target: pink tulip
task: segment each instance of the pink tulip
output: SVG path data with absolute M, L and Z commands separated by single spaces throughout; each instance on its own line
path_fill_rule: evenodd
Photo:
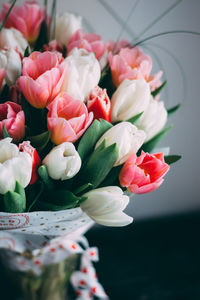
M 34 52 L 28 57 L 23 59 L 23 63 L 22 74 L 24 75 L 19 78 L 19 84 L 22 91 L 27 101 L 33 106 L 37 108 L 43 108 L 47 106 L 59 93 L 61 89 L 65 77 L 66 69 L 65 64 L 59 64 L 59 57 L 54 53 L 47 51 L 42 53 L 38 52 Z
M 46 46 L 45 44 L 43 47 L 43 51 L 49 51 L 54 53 L 57 54 L 60 64 L 64 59 L 64 56 L 63 58 L 62 54 L 64 50 L 62 46 L 55 40 L 50 41 Z
M 48 129 L 51 130 L 51 138 L 52 142 L 56 144 L 60 144 L 64 142 L 75 142 L 85 131 L 91 123 L 93 118 L 93 113 L 88 114 L 88 110 L 83 102 L 79 100 L 75 100 L 66 93 L 60 93 L 54 100 L 51 104 L 47 107 L 49 111 L 47 117 L 47 121 Z
M 123 48 L 130 47 L 130 43 L 126 40 L 120 40 L 117 42 L 111 40 L 107 41 L 106 46 L 106 47 L 109 53 L 111 51 L 113 53 L 117 53 Z
M 158 188 L 162 184 L 164 175 L 166 174 L 169 169 L 169 165 L 164 161 L 164 153 L 149 154 L 142 151 L 141 155 L 138 157 L 133 153 L 125 163 L 120 173 L 119 178 L 121 186 L 126 187 L 128 191 L 137 194 L 141 194 L 151 192 Z
M 155 75 L 151 75 L 152 65 L 152 61 L 150 57 L 142 52 L 137 46 L 133 48 L 122 48 L 118 54 L 114 55 L 110 52 L 108 58 L 111 70 L 113 82 L 117 87 L 125 79 L 145 79 L 150 85 L 151 91 L 155 90 L 161 83 L 160 79 L 162 75 L 162 72 L 160 72 Z
M 105 49 L 105 47 L 104 43 L 99 35 L 91 33 L 90 34 L 86 34 L 80 29 L 73 34 L 69 40 L 67 47 L 68 51 L 68 55 L 72 49 L 76 47 L 80 49 L 81 48 L 83 48 L 89 52 L 94 52 L 97 59 L 100 59 L 104 53 Z
M 21 106 L 15 103 L 9 101 L 2 104 L 0 104 L 0 139 L 4 139 L 3 132 L 3 126 L 5 125 L 6 130 L 16 143 L 17 142 L 19 141 L 24 137 L 25 133 L 25 118 L 24 113 L 21 109 Z
M 6 72 L 4 68 L 1 68 L 0 71 L 0 90 L 1 90 L 3 86 L 3 82 Z
M 37 38 L 39 33 L 40 27 L 44 17 L 44 13 L 40 8 L 39 4 L 35 1 L 27 1 L 21 6 L 14 6 L 5 23 L 5 28 L 10 28 L 12 27 L 20 31 L 23 35 L 28 41 L 29 43 L 33 43 Z M 0 15 L 0 20 L 3 21 L 11 5 L 10 3 L 5 3 L 4 2 L 2 11 Z

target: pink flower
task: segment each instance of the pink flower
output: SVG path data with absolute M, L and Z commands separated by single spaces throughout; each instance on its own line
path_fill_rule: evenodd
M 64 59 L 62 55 L 62 54 L 64 50 L 62 46 L 55 40 L 50 41 L 46 46 L 45 44 L 43 47 L 43 51 L 49 51 L 55 53 L 58 57 L 60 64 Z
M 41 161 L 40 158 L 40 157 L 37 151 L 34 147 L 31 146 L 30 141 L 25 141 L 19 145 L 19 149 L 21 152 L 25 152 L 29 154 L 31 156 L 32 160 L 32 171 L 31 180 L 29 184 L 31 185 L 37 180 L 38 176 L 38 175 L 37 171 Z
M 65 76 L 66 68 L 64 64 L 59 64 L 59 59 L 57 54 L 47 51 L 43 53 L 38 52 L 34 52 L 28 57 L 23 59 L 23 63 L 22 74 L 24 75 L 19 78 L 19 84 L 22 91 L 27 101 L 33 106 L 37 108 L 43 108 L 47 106 L 59 93 L 61 89 Z
M 73 34 L 69 40 L 67 47 L 68 51 L 68 55 L 72 49 L 76 47 L 80 49 L 81 47 L 89 52 L 94 52 L 97 59 L 99 60 L 102 56 L 103 55 L 105 50 L 105 46 L 104 43 L 99 35 L 91 33 L 90 34 L 86 34 L 80 29 Z
M 130 43 L 126 40 L 120 40 L 117 42 L 111 40 L 107 41 L 106 46 L 106 47 L 109 53 L 110 52 L 117 53 L 123 48 L 130 47 Z
M 105 119 L 106 121 L 111 122 L 111 103 L 109 97 L 108 97 L 106 89 L 103 89 L 103 91 L 100 87 L 96 86 L 91 93 L 89 98 L 87 102 L 87 107 L 89 112 L 93 112 L 94 115 L 94 119 Z
M 58 95 L 51 104 L 47 107 L 49 111 L 47 117 L 47 121 L 48 129 L 51 130 L 51 138 L 52 142 L 56 144 L 60 144 L 64 142 L 75 142 L 85 131 L 91 123 L 93 118 L 93 113 L 88 113 L 87 109 L 85 105 L 82 101 L 71 98 L 67 93 L 63 93 Z
M 39 33 L 40 27 L 44 17 L 44 13 L 40 8 L 39 4 L 35 1 L 27 1 L 21 6 L 14 6 L 6 21 L 5 26 L 5 28 L 10 28 L 12 27 L 20 31 L 23 35 L 28 41 L 28 42 L 33 43 L 37 38 Z M 3 21 L 11 5 L 10 3 L 4 3 L 3 5 L 3 9 L 0 16 L 0 20 Z
M 169 165 L 164 161 L 164 153 L 149 154 L 142 151 L 141 155 L 138 157 L 134 154 L 131 155 L 124 165 L 120 173 L 119 178 L 121 186 L 125 187 L 131 192 L 137 194 L 141 194 L 151 192 L 158 188 L 162 184 L 164 175 L 166 174 L 169 169 Z
M 3 127 L 5 124 L 5 127 L 10 136 L 12 137 L 15 142 L 19 141 L 24 137 L 25 133 L 25 118 L 24 113 L 21 109 L 21 106 L 15 103 L 9 101 L 2 104 L 0 104 L 0 139 L 4 139 L 3 132 Z
M 161 71 L 155 75 L 151 75 L 152 65 L 152 61 L 150 57 L 142 52 L 137 46 L 133 48 L 122 48 L 118 55 L 113 55 L 110 51 L 108 58 L 111 70 L 113 82 L 117 87 L 125 79 L 140 79 L 142 78 L 149 82 L 151 90 L 152 91 L 159 87 L 161 83 L 160 79 L 162 75 Z
M 1 68 L 0 71 L 0 90 L 1 90 L 3 86 L 3 82 L 6 72 L 4 68 Z

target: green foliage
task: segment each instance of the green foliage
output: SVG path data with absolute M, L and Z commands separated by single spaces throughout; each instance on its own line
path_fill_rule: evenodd
M 162 139 L 172 127 L 172 125 L 171 125 L 166 128 L 165 128 L 159 132 L 159 133 L 146 143 L 142 145 L 142 146 L 139 152 L 141 152 L 142 149 L 145 152 L 150 152 L 148 153 L 152 152 L 155 147 Z
M 24 188 L 17 182 L 16 183 L 16 184 L 14 192 L 12 191 L 8 191 L 8 192 L 4 194 L 3 200 L 4 204 L 4 211 L 10 213 L 21 213 L 25 211 L 26 207 L 26 197 Z
M 51 132 L 50 131 L 46 131 L 40 134 L 35 136 L 27 137 L 27 138 L 31 143 L 32 146 L 36 148 L 39 153 L 41 153 L 45 148 L 50 140 L 51 134 Z
M 151 93 L 154 98 L 161 92 L 165 85 L 166 85 L 167 81 L 164 81 L 161 86 L 159 86 L 156 90 Z
M 164 158 L 166 163 L 169 164 L 169 165 L 174 163 L 180 160 L 181 159 L 181 155 L 168 155 L 170 156 L 165 156 Z
M 5 126 L 5 123 L 3 126 L 3 137 L 5 138 L 10 137 L 10 136 Z
M 86 158 L 93 150 L 97 142 L 104 133 L 112 127 L 112 124 L 102 119 L 98 120 L 95 120 L 92 124 L 87 130 L 81 139 L 78 146 L 78 152 L 83 162 Z
M 142 116 L 143 112 L 140 113 L 133 117 L 127 120 L 127 122 L 129 122 L 134 125 L 135 125 L 141 116 Z
M 35 51 L 40 51 L 45 44 L 48 44 L 49 40 L 48 39 L 48 30 L 46 22 L 45 18 L 41 24 L 39 35 L 35 44 L 34 52 Z
M 168 116 L 170 116 L 176 112 L 181 106 L 180 102 L 179 104 L 178 104 L 171 108 L 167 110 Z

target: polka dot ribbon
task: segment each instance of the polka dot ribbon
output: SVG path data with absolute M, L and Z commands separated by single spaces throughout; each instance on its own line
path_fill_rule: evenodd
M 95 297 L 95 298 L 104 299 L 108 300 L 109 299 L 104 290 L 102 286 L 98 281 L 97 275 L 92 262 L 97 262 L 99 259 L 98 253 L 98 249 L 95 247 L 89 247 L 88 243 L 85 237 L 81 237 L 79 241 L 80 242 L 84 245 L 85 251 L 82 253 L 80 265 L 80 271 L 75 271 L 72 275 L 70 279 L 72 285 L 77 295 L 77 296 L 76 300 L 91 300 Z

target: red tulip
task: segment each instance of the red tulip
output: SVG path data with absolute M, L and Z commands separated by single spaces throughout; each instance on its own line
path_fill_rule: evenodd
M 37 180 L 38 176 L 38 175 L 37 171 L 41 161 L 40 158 L 40 157 L 37 151 L 34 147 L 31 146 L 29 141 L 25 141 L 19 145 L 19 149 L 21 152 L 25 152 L 29 154 L 31 156 L 32 160 L 32 171 L 31 180 L 29 184 L 31 185 L 32 184 Z
M 89 112 L 93 112 L 94 116 L 94 119 L 104 119 L 109 122 L 111 122 L 111 103 L 109 97 L 108 97 L 106 89 L 104 89 L 104 90 L 97 86 L 96 86 L 90 95 L 89 99 L 87 103 L 87 107 Z
M 141 155 L 138 157 L 133 153 L 125 163 L 120 173 L 119 178 L 121 186 L 126 187 L 128 191 L 137 194 L 141 194 L 151 192 L 158 188 L 162 184 L 164 175 L 168 172 L 169 166 L 164 160 L 164 153 L 149 154 L 142 151 Z

